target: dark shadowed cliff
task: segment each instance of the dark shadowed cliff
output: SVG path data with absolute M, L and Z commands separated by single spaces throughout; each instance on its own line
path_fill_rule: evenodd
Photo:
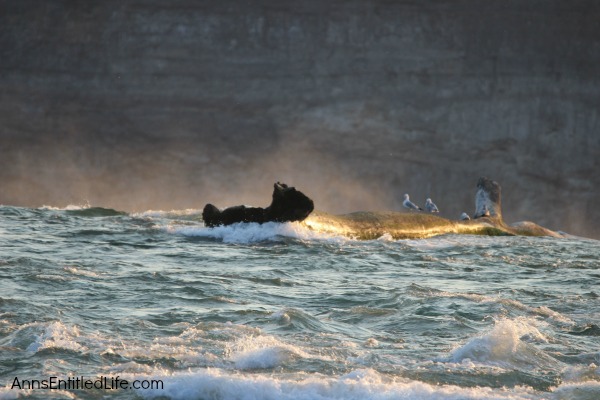
M 244 203 L 267 206 L 274 181 L 280 180 L 296 186 L 314 199 L 316 208 L 335 213 L 372 209 L 400 209 L 404 192 L 423 205 L 426 197 L 432 197 L 446 217 L 457 218 L 462 211 L 473 214 L 475 185 L 482 174 L 502 183 L 504 218 L 510 222 L 526 219 L 575 234 L 600 237 L 600 3 L 596 1 L 533 1 L 529 0 L 477 1 L 214 1 L 170 0 L 104 1 L 0 0 L 0 204 L 32 206 L 86 203 L 127 210 L 186 208 L 201 208 L 207 201 L 222 206 Z

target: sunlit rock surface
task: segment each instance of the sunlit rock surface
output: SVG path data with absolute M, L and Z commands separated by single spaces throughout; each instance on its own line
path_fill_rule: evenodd
M 512 235 L 560 237 L 564 234 L 540 226 L 530 221 L 524 221 L 510 225 L 506 224 L 502 219 L 501 198 L 501 188 L 500 184 L 486 177 L 480 177 L 477 182 L 477 189 L 475 195 L 475 211 L 474 219 L 465 221 L 461 220 L 452 220 L 434 215 L 425 211 L 395 212 L 391 211 L 381 212 L 356 212 L 340 215 L 333 215 L 322 212 L 314 212 L 303 222 L 306 226 L 315 231 L 361 239 L 375 239 L 388 235 L 395 239 L 403 239 L 426 238 L 446 234 L 464 234 L 498 236 Z

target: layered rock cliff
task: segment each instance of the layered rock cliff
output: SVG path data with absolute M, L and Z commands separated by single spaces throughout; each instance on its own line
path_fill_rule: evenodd
M 346 1 L 321 2 L 148 0 L 130 1 L 0 1 L 0 7 L 0 203 L 33 206 L 90 202 L 95 205 L 125 209 L 201 207 L 208 201 L 221 206 L 237 204 L 268 205 L 272 183 L 279 180 L 294 185 L 314 199 L 316 208 L 338 214 L 358 210 L 400 210 L 403 193 L 419 203 L 431 196 L 446 217 L 457 218 L 463 210 L 473 214 L 476 178 L 486 175 L 502 184 L 504 218 L 509 222 L 528 219 L 557 230 L 600 238 L 600 110 L 600 3 L 593 1 Z

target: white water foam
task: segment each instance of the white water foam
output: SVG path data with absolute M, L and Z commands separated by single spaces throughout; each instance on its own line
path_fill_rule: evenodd
M 304 225 L 296 222 L 280 223 L 269 222 L 264 224 L 252 223 L 237 223 L 226 226 L 218 226 L 213 228 L 209 228 L 197 226 L 179 226 L 171 225 L 166 228 L 168 232 L 180 235 L 220 239 L 225 243 L 239 243 L 244 244 L 268 241 L 279 241 L 284 237 L 301 240 L 319 240 L 326 241 L 345 242 L 350 240 L 344 237 L 321 233 L 311 230 Z
M 310 355 L 306 353 L 299 348 L 292 345 L 286 344 L 271 336 L 249 336 L 239 340 L 230 347 L 232 353 L 230 358 L 234 361 L 236 368 L 243 370 L 250 369 L 259 369 L 272 368 L 283 364 L 295 358 L 310 358 Z
M 16 389 L 18 388 L 11 389 L 12 381 L 11 384 L 4 387 L 0 387 L 0 400 L 11 400 L 34 396 L 40 392 L 39 390 L 27 389 Z M 45 396 L 59 399 L 77 399 L 78 397 L 75 393 L 65 390 L 44 390 Z
M 562 373 L 563 379 L 568 382 L 577 382 L 596 381 L 600 382 L 600 367 L 593 363 L 592 364 L 585 366 L 580 365 L 576 366 L 570 366 L 566 368 Z
M 91 208 L 91 204 L 87 203 L 83 205 L 76 205 L 70 204 L 64 207 L 56 207 L 52 206 L 44 205 L 38 208 L 39 210 L 60 211 L 74 211 L 83 210 Z
M 507 368 L 519 368 L 532 369 L 541 367 L 550 368 L 561 363 L 539 349 L 532 343 L 545 343 L 549 340 L 534 326 L 535 320 L 523 318 L 517 318 L 512 320 L 506 319 L 498 320 L 490 331 L 480 336 L 471 339 L 465 344 L 452 351 L 448 361 L 456 363 L 472 362 Z
M 596 400 L 600 399 L 600 382 L 594 381 L 588 381 L 590 382 L 576 383 L 569 383 L 563 384 L 554 389 L 552 399 L 555 400 Z
M 422 250 L 426 251 L 433 250 L 456 249 L 466 248 L 470 249 L 474 247 L 478 247 L 485 246 L 491 243 L 495 243 L 496 244 L 512 240 L 510 237 L 506 238 L 495 236 L 469 235 L 464 234 L 460 235 L 442 235 L 421 239 L 401 239 L 397 241 L 417 250 Z
M 45 325 L 41 333 L 37 335 L 34 341 L 27 347 L 26 351 L 37 352 L 45 349 L 58 348 L 80 352 L 87 351 L 86 347 L 80 343 L 80 330 L 75 326 L 68 326 L 59 321 L 55 321 Z M 35 326 L 40 324 L 31 324 Z
M 164 376 L 136 376 L 135 379 L 161 379 L 165 387 L 161 390 L 138 390 L 138 394 L 147 399 L 160 398 L 164 397 L 175 400 L 213 399 L 234 400 L 423 400 L 528 400 L 540 398 L 530 389 L 517 387 L 513 389 L 493 389 L 485 387 L 463 388 L 450 385 L 432 385 L 417 381 L 412 381 L 385 376 L 370 369 L 356 370 L 341 376 L 326 376 L 319 374 L 301 374 L 278 376 L 271 375 L 231 373 L 220 369 L 204 369 Z
M 99 274 L 92 271 L 82 269 L 75 266 L 64 266 L 63 269 L 66 272 L 73 275 L 91 277 L 97 277 L 101 276 Z

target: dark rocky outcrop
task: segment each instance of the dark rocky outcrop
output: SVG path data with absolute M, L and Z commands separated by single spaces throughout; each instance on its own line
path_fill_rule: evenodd
M 278 182 L 274 184 L 274 189 L 272 197 L 272 202 L 267 208 L 254 207 L 250 207 L 242 205 L 230 207 L 221 211 L 215 206 L 207 203 L 203 210 L 202 217 L 205 225 L 209 227 L 213 227 L 221 225 L 230 225 L 234 223 L 245 222 L 263 223 L 268 222 L 287 222 L 302 221 L 313 211 L 314 207 L 313 201 L 301 192 L 292 187 Z

